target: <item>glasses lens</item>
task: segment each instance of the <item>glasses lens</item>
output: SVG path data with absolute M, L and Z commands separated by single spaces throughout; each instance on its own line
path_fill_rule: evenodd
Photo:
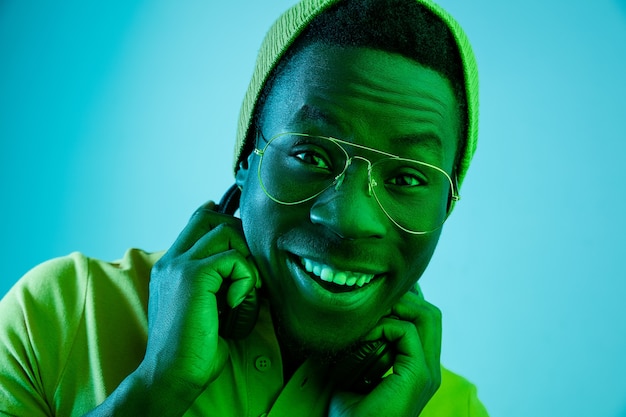
M 284 133 L 276 136 L 269 140 L 262 151 L 258 171 L 261 186 L 267 195 L 276 202 L 284 204 L 297 204 L 315 197 L 334 184 L 347 167 L 348 153 L 335 141 L 327 138 L 295 133 Z M 425 233 L 433 231 L 440 227 L 447 217 L 447 202 L 453 191 L 450 177 L 439 168 L 422 162 L 400 158 L 390 158 L 386 156 L 370 165 L 370 182 L 375 199 L 386 214 L 397 226 L 411 233 Z M 368 148 L 370 152 L 378 152 Z
M 446 219 L 447 213 L 447 204 L 452 188 L 449 178 L 444 172 L 433 166 L 416 161 L 397 158 L 380 160 L 372 165 L 372 186 L 373 193 L 380 206 L 397 225 L 410 232 L 421 233 L 433 231 L 440 227 Z
M 269 141 L 263 150 L 262 156 L 259 167 L 259 177 L 261 185 L 270 198 L 278 202 L 286 204 L 294 204 L 305 201 L 317 195 L 333 184 L 334 180 L 342 171 L 346 164 L 347 156 L 341 147 L 329 139 L 301 134 L 288 133 L 276 136 Z

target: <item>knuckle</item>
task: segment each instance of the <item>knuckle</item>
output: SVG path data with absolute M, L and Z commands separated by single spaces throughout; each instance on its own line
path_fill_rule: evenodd
M 430 390 L 433 395 L 440 387 L 441 385 L 441 378 L 435 378 L 437 377 L 430 379 Z
M 426 302 L 425 307 L 423 310 L 423 314 L 431 320 L 437 321 L 441 321 L 442 319 L 443 314 L 441 310 L 436 306 L 430 303 Z
M 432 316 L 436 319 L 441 320 L 443 315 L 442 310 L 437 307 L 433 305 L 432 304 L 431 312 Z
M 230 249 L 217 253 L 205 259 L 199 263 L 205 271 L 210 271 L 226 277 L 233 277 L 243 268 L 244 271 L 248 271 L 249 267 L 245 257 L 237 249 Z
M 228 234 L 232 233 L 233 229 L 231 225 L 225 222 L 222 222 L 215 224 L 210 232 L 216 235 L 224 234 Z
M 201 208 L 194 213 L 190 219 L 188 227 L 203 229 L 206 233 L 222 226 L 223 225 L 227 225 L 233 227 L 238 227 L 240 224 L 240 220 L 232 216 L 216 212 L 207 208 Z
M 154 263 L 151 269 L 151 277 L 158 276 L 167 275 L 171 275 L 179 268 L 187 262 L 183 259 L 184 255 L 175 256 L 169 253 L 167 253 Z
M 194 228 L 197 227 L 201 227 L 209 229 L 215 226 L 215 224 L 220 223 L 216 219 L 217 213 L 205 208 L 203 208 L 196 211 L 191 217 L 188 223 L 188 227 Z
M 196 209 L 193 213 L 191 217 L 194 217 L 198 215 L 203 215 L 208 214 L 217 213 L 216 208 L 217 206 L 215 202 L 211 200 L 209 200 L 209 201 L 203 204 Z
M 221 239 L 230 242 L 234 242 L 243 241 L 243 235 L 232 225 L 228 223 L 219 223 L 214 226 L 211 230 L 206 233 L 209 235 L 209 241 L 213 241 L 215 239 Z
M 435 379 L 434 386 L 435 391 L 439 389 L 441 386 L 442 380 L 441 382 L 441 377 L 439 374 L 438 378 Z
M 203 263 L 210 264 L 227 264 L 236 263 L 239 259 L 244 257 L 235 249 L 231 248 L 230 249 L 226 249 L 218 252 L 204 259 Z

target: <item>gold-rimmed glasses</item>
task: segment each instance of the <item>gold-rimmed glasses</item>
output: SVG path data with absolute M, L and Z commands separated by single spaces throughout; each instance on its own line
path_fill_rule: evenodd
M 278 203 L 286 205 L 300 204 L 315 198 L 331 187 L 340 190 L 349 167 L 356 160 L 367 162 L 368 194 L 374 197 L 381 209 L 396 226 L 410 234 L 425 234 L 435 231 L 445 222 L 453 203 L 460 199 L 450 175 L 437 166 L 421 161 L 405 158 L 361 145 L 330 137 L 289 132 L 278 134 L 267 141 L 262 149 L 256 148 L 253 152 L 260 156 L 258 175 L 261 187 L 269 198 Z M 373 156 L 371 161 L 364 154 Z M 357 152 L 350 154 L 347 149 Z

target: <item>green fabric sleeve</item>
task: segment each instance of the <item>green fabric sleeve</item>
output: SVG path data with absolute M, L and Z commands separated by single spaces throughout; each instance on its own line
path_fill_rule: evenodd
M 95 407 L 139 364 L 145 351 L 147 321 L 146 316 L 149 274 L 153 256 L 137 250 L 129 250 L 121 262 L 109 263 L 95 261 L 77 253 L 43 263 L 26 274 L 6 295 L 0 303 L 0 414 L 35 417 L 49 415 L 70 416 L 81 415 Z
M 104 262 L 88 258 L 78 253 L 46 262 L 27 273 L 0 302 L 0 415 L 32 417 L 49 416 L 80 417 L 105 400 L 123 379 L 135 370 L 143 357 L 147 340 L 147 309 L 150 269 L 161 253 L 151 254 L 131 248 L 120 262 Z M 198 399 L 184 416 L 227 415 L 258 415 L 265 413 L 280 416 L 295 403 L 312 417 L 324 417 L 329 395 L 326 382 L 316 379 L 315 366 L 303 366 L 290 381 L 283 382 L 280 352 L 268 308 L 265 304 L 252 336 L 240 341 L 229 341 L 230 359 L 225 371 Z M 442 368 L 442 385 L 422 413 L 420 417 L 486 417 L 487 413 L 478 399 L 475 386 L 455 373 Z M 271 360 L 271 369 L 259 369 L 255 363 L 261 356 Z M 302 381 L 309 381 L 305 388 Z

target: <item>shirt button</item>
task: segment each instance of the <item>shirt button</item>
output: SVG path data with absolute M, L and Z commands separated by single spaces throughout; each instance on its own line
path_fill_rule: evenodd
M 271 366 L 271 360 L 266 356 L 258 356 L 255 361 L 255 367 L 257 370 L 261 372 L 265 372 L 269 370 Z

